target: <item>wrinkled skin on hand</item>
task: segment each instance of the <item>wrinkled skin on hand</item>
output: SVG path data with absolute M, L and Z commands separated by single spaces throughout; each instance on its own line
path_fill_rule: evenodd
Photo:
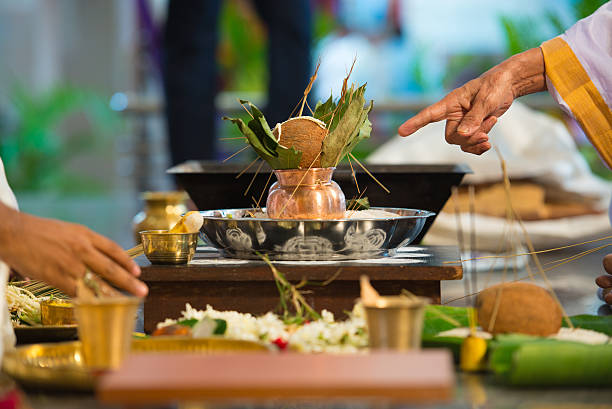
M 126 254 L 121 247 L 107 238 L 81 225 L 37 217 L 16 211 L 0 204 L 0 214 L 6 221 L 0 231 L 0 259 L 23 276 L 43 281 L 61 290 L 71 296 L 75 296 L 77 280 L 85 275 L 87 268 L 109 282 L 137 296 L 144 297 L 148 291 L 146 285 L 136 278 L 140 275 L 140 268 Z
M 599 287 L 604 288 L 612 288 L 612 254 L 609 254 L 604 257 L 603 261 L 603 265 L 604 269 L 607 274 L 600 276 L 596 279 L 596 283 Z M 612 305 L 612 291 L 606 295 L 604 299 L 606 303 Z
M 446 120 L 445 138 L 448 143 L 459 145 L 463 151 L 479 155 L 491 149 L 488 134 L 500 116 L 504 114 L 517 97 L 546 89 L 544 70 L 544 64 L 541 50 L 536 48 L 514 56 L 494 67 L 477 78 L 454 90 L 441 100 L 419 112 L 400 126 L 397 132 L 403 136 L 408 136 L 429 123 Z

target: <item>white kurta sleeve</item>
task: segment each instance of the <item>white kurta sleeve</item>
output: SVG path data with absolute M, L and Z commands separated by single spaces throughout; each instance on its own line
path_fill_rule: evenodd
M 9 267 L 0 260 L 0 361 L 5 350 L 15 347 L 15 336 L 10 319 L 6 297 L 6 285 L 8 281 L 9 271 Z M 17 208 L 17 203 L 14 195 L 10 188 L 6 179 L 3 163 L 0 158 L 0 201 L 5 204 L 14 208 Z
M 610 109 L 612 109 L 612 0 L 600 7 L 595 13 L 579 21 L 560 36 L 570 47 Z M 549 92 L 568 114 L 572 116 L 572 112 L 566 103 L 559 94 L 547 76 L 546 81 Z

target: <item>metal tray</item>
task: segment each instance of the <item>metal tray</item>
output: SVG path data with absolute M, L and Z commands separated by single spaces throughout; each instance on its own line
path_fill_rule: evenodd
M 13 378 L 24 387 L 57 391 L 93 391 L 95 383 L 95 377 L 84 365 L 81 359 L 81 345 L 79 341 L 70 342 L 41 344 L 36 344 L 18 347 L 14 350 L 5 352 L 2 367 L 3 371 Z M 263 344 L 248 341 L 219 338 L 210 338 L 196 339 L 185 337 L 154 337 L 146 339 L 132 340 L 132 353 L 152 353 L 156 352 L 171 353 L 197 353 L 204 354 L 258 352 L 269 352 L 269 348 Z
M 52 342 L 76 340 L 78 337 L 76 324 L 70 325 L 45 325 L 31 326 L 21 325 L 13 327 L 18 345 L 19 344 L 26 344 L 46 342 Z
M 375 207 L 371 209 L 385 210 L 397 215 L 386 219 L 374 218 L 327 220 L 286 220 L 248 217 L 248 213 L 255 209 L 228 209 L 201 211 L 204 221 L 201 231 L 203 240 L 221 251 L 225 257 L 248 259 L 260 259 L 260 254 L 264 254 L 273 260 L 322 260 L 367 259 L 393 255 L 398 248 L 408 245 L 419 235 L 428 217 L 434 216 L 434 213 L 426 210 Z

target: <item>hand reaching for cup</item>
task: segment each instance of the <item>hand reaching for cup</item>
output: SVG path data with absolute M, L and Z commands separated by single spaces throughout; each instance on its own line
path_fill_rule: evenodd
M 24 276 L 43 281 L 61 290 L 72 297 L 76 294 L 77 282 L 89 270 L 115 285 L 137 296 L 144 297 L 148 292 L 147 286 L 137 278 L 140 274 L 140 267 L 128 257 L 120 246 L 109 239 L 81 225 L 33 216 L 20 212 L 0 203 L 0 220 L 4 220 L 0 228 L 0 259 Z

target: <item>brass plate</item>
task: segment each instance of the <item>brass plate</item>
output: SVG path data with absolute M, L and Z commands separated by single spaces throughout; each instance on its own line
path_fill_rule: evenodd
M 44 344 L 36 344 L 18 347 L 14 350 L 5 352 L 3 363 L 3 371 L 25 387 L 59 391 L 92 391 L 95 383 L 95 378 L 85 367 L 81 359 L 81 345 L 80 341 Z M 195 339 L 184 337 L 165 336 L 133 340 L 131 353 L 150 353 L 154 352 L 215 354 L 220 353 L 266 352 L 271 350 L 263 344 L 254 342 L 219 338 Z
M 14 330 L 18 344 L 27 344 L 47 342 L 72 341 L 78 339 L 77 330 L 77 324 L 71 325 L 48 325 L 28 326 L 24 325 L 14 326 Z

